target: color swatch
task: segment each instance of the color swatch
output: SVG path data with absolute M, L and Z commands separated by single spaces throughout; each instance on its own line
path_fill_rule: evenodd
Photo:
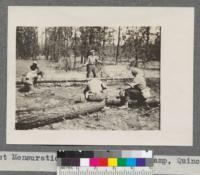
M 153 151 L 147 151 L 141 150 L 143 151 L 137 150 L 134 151 L 130 150 L 111 150 L 107 151 L 103 150 L 99 150 L 97 151 L 58 151 L 57 154 L 57 158 L 96 158 L 102 158 L 106 157 L 113 158 L 119 157 L 117 158 L 152 158 L 153 153 L 151 152 Z
M 153 175 L 153 158 L 152 151 L 141 151 L 135 150 L 137 151 L 127 150 L 121 151 L 115 150 L 107 151 L 102 150 L 98 151 L 59 151 L 57 155 L 57 175 L 72 175 L 70 174 L 77 175 L 75 174 L 82 175 L 119 175 Z
M 58 166 L 72 166 L 91 167 L 153 167 L 152 151 L 149 152 L 147 151 L 100 151 L 60 151 L 62 152 L 58 152 L 57 163 Z
M 137 167 L 152 166 L 152 161 L 149 160 L 151 159 L 139 158 L 62 158 L 61 161 L 57 161 L 60 162 L 60 165 L 57 166 L 75 166 L 98 167 Z

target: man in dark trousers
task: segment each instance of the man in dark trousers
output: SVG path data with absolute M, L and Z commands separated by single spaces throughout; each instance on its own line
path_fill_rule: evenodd
M 86 75 L 88 79 L 90 76 L 91 72 L 92 72 L 94 77 L 98 76 L 97 75 L 96 68 L 96 63 L 101 62 L 98 58 L 97 54 L 96 56 L 95 54 L 95 50 L 91 50 L 90 52 L 90 56 L 89 54 L 88 59 L 86 63 L 87 67 L 87 75 Z
M 127 84 L 131 87 L 130 88 L 126 89 L 119 94 L 121 99 L 122 104 L 124 105 L 119 108 L 128 108 L 128 103 L 129 99 L 136 100 L 137 100 L 138 104 L 146 106 L 146 99 L 150 97 L 150 87 L 149 89 L 146 85 L 146 81 L 143 75 L 138 68 L 135 68 L 131 70 L 131 72 L 134 78 L 132 82 Z

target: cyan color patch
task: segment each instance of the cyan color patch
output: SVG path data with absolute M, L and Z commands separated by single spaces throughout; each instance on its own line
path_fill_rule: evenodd
M 127 166 L 136 166 L 136 159 L 134 158 L 127 158 L 126 165 Z

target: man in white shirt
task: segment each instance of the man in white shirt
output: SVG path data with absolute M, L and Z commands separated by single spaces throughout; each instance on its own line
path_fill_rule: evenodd
M 37 76 L 37 72 L 32 70 L 31 71 L 26 74 L 27 75 L 22 75 L 22 79 L 21 80 L 24 86 L 18 90 L 20 91 L 18 92 L 25 93 L 25 95 L 27 95 L 31 93 L 32 91 L 33 93 L 34 87 L 34 83 L 35 79 Z
M 89 80 L 87 85 L 85 89 L 84 90 L 85 99 L 89 101 L 101 101 L 106 98 L 104 97 L 106 96 L 104 92 L 105 89 L 107 89 L 104 83 L 98 78 L 94 78 L 90 80 Z
M 97 76 L 96 72 L 96 68 L 95 64 L 98 62 L 100 62 L 100 60 L 99 60 L 97 55 L 95 55 L 95 50 L 91 50 L 90 52 L 90 56 L 89 54 L 88 59 L 86 63 L 87 67 L 87 75 L 86 75 L 88 79 L 90 76 L 91 72 L 92 72 L 94 77 L 95 77 Z
M 27 73 L 26 78 L 26 83 L 31 84 L 29 85 L 34 85 L 35 84 L 35 80 L 37 77 L 37 72 L 33 70 L 31 70 L 31 71 Z
M 39 78 L 40 78 L 40 80 L 43 78 L 44 74 L 44 72 L 40 70 L 38 66 L 37 61 L 33 61 L 33 63 L 30 67 L 31 71 L 36 71 L 37 75 L 37 76 L 34 81 L 34 85 L 36 83 Z
M 146 106 L 145 100 L 150 97 L 150 90 L 146 85 L 146 81 L 143 75 L 139 70 L 140 69 L 135 68 L 134 70 L 133 68 L 131 72 L 134 78 L 132 82 L 127 84 L 131 87 L 129 88 L 124 90 L 124 94 L 123 92 L 120 92 L 120 95 L 121 101 L 123 105 L 121 108 L 128 108 L 128 103 L 129 99 L 136 100 L 137 100 L 138 104 L 141 105 L 145 104 Z

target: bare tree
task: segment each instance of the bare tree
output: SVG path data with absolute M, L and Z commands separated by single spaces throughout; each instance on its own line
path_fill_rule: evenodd
M 118 30 L 118 38 L 116 52 L 116 65 L 118 63 L 119 51 L 120 39 L 121 29 L 119 25 Z

